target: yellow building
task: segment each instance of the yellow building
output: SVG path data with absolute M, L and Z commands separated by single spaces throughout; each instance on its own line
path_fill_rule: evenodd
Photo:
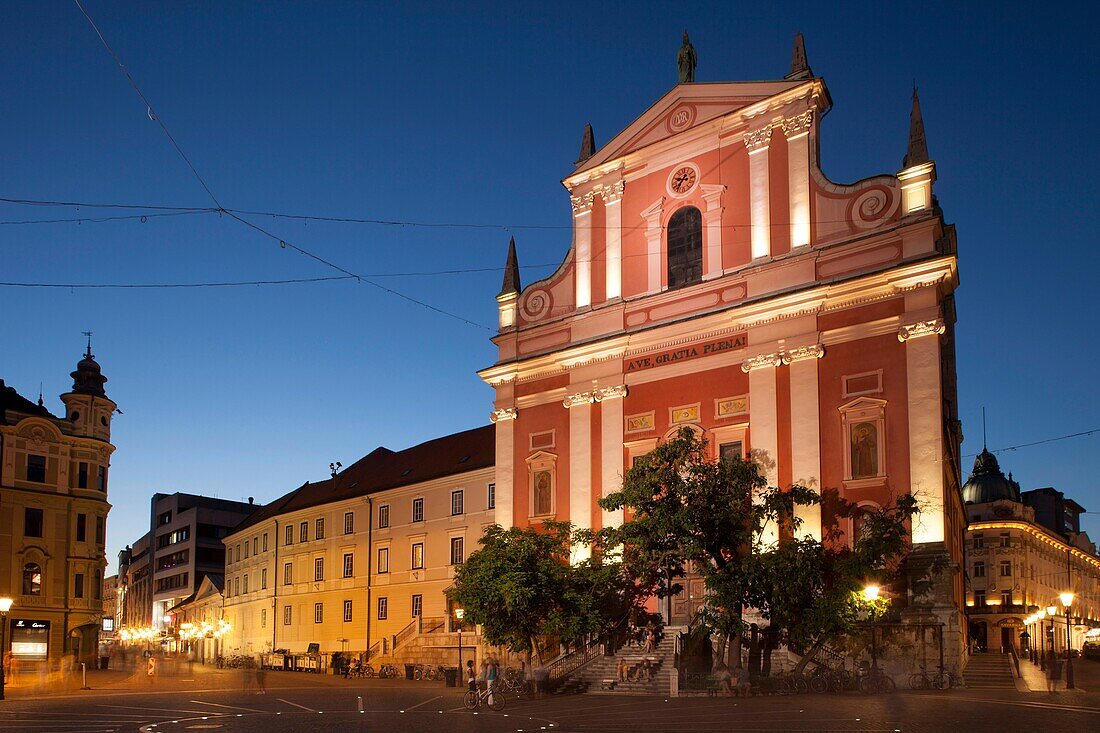
M 114 447 L 110 442 L 111 420 L 117 405 L 103 392 L 106 380 L 92 354 L 89 348 L 73 373 L 73 390 L 60 396 L 66 410 L 63 417 L 54 416 L 39 399 L 36 405 L 0 381 L 0 594 L 13 597 L 7 639 L 13 656 L 25 662 L 57 661 L 68 654 L 91 665 L 96 653 L 103 607 L 103 577 L 105 566 L 105 526 L 110 505 L 107 500 L 108 471 Z
M 415 633 L 450 629 L 450 611 L 444 591 L 452 584 L 455 569 L 473 549 L 494 515 L 494 429 L 490 425 L 440 438 L 397 452 L 381 447 L 326 481 L 304 485 L 260 509 L 226 538 L 225 616 L 230 628 L 223 642 L 226 653 L 252 654 L 279 649 L 303 654 L 311 644 L 318 644 L 321 652 L 364 652 L 386 655 Z

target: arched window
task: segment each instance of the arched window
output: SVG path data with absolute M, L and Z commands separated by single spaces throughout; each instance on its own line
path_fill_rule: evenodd
M 673 216 L 668 223 L 667 251 L 668 255 L 668 288 L 673 289 L 700 282 L 702 278 L 702 223 L 700 210 L 691 206 L 680 208 Z
M 23 569 L 23 595 L 37 596 L 41 595 L 41 589 L 42 577 L 40 565 L 36 563 L 26 563 Z

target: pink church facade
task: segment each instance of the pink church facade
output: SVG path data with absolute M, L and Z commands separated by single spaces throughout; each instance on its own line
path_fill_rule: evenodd
M 685 425 L 705 435 L 715 455 L 763 456 L 771 486 L 804 482 L 866 507 L 885 506 L 898 494 L 917 494 L 923 510 L 912 526 L 913 555 L 907 572 L 928 582 L 912 584 L 902 602 L 914 616 L 943 623 L 961 644 L 963 510 L 958 469 L 960 437 L 955 393 L 953 292 L 958 282 L 954 229 L 945 223 L 933 195 L 935 165 L 928 157 L 915 96 L 909 146 L 901 171 L 845 184 L 832 183 L 819 168 L 820 121 L 832 104 L 826 86 L 797 58 L 789 76 L 778 81 L 678 84 L 599 150 L 582 150 L 582 160 L 564 181 L 573 209 L 573 242 L 562 264 L 550 277 L 520 287 L 513 249 L 499 301 L 498 361 L 479 375 L 496 390 L 496 522 L 520 527 L 553 518 L 596 529 L 621 522 L 622 515 L 600 509 L 597 499 L 618 489 L 630 462 Z M 857 529 L 827 503 L 802 511 L 802 532 L 821 538 L 823 527 L 838 525 L 846 537 Z M 672 605 L 670 622 L 684 622 L 702 596 L 689 591 Z

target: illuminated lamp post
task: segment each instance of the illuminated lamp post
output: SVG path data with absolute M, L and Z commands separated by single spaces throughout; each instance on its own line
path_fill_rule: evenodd
M 6 597 L 0 598 L 0 700 L 4 699 L 5 678 L 4 661 L 6 656 L 7 642 L 6 636 L 7 630 L 7 615 L 13 603 L 13 599 Z
M 1065 609 L 1066 621 L 1066 689 L 1075 689 L 1074 674 L 1072 662 L 1072 651 L 1070 641 L 1070 613 L 1074 598 L 1074 593 L 1068 591 L 1060 594 L 1060 599 Z
M 462 629 L 461 625 L 464 615 L 464 610 L 460 607 L 455 607 L 453 611 L 454 615 L 457 622 L 456 626 L 458 637 L 458 668 L 459 680 L 462 680 Z
M 1054 630 L 1055 620 L 1055 616 L 1057 612 L 1057 606 L 1053 604 L 1046 607 L 1046 614 L 1050 621 L 1050 638 L 1051 642 L 1050 647 L 1051 665 L 1053 666 L 1056 656 L 1056 642 Z
M 1041 641 L 1040 664 L 1040 669 L 1045 672 L 1046 670 L 1045 630 L 1043 626 L 1043 620 L 1046 616 L 1046 612 L 1043 608 L 1037 612 L 1036 616 L 1038 623 L 1038 629 Z
M 875 618 L 875 610 L 874 603 L 879 599 L 881 591 L 880 586 L 872 583 L 864 587 L 863 592 L 864 598 L 870 605 L 870 609 L 869 613 L 871 620 L 871 644 L 872 668 L 877 667 L 877 648 Z

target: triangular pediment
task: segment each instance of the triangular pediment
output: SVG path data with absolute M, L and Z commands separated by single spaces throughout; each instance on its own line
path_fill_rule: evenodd
M 579 165 L 569 177 L 578 174 L 718 118 L 732 113 L 804 83 L 803 81 L 761 81 L 757 82 L 734 82 L 681 84 L 674 87 L 626 128 Z

